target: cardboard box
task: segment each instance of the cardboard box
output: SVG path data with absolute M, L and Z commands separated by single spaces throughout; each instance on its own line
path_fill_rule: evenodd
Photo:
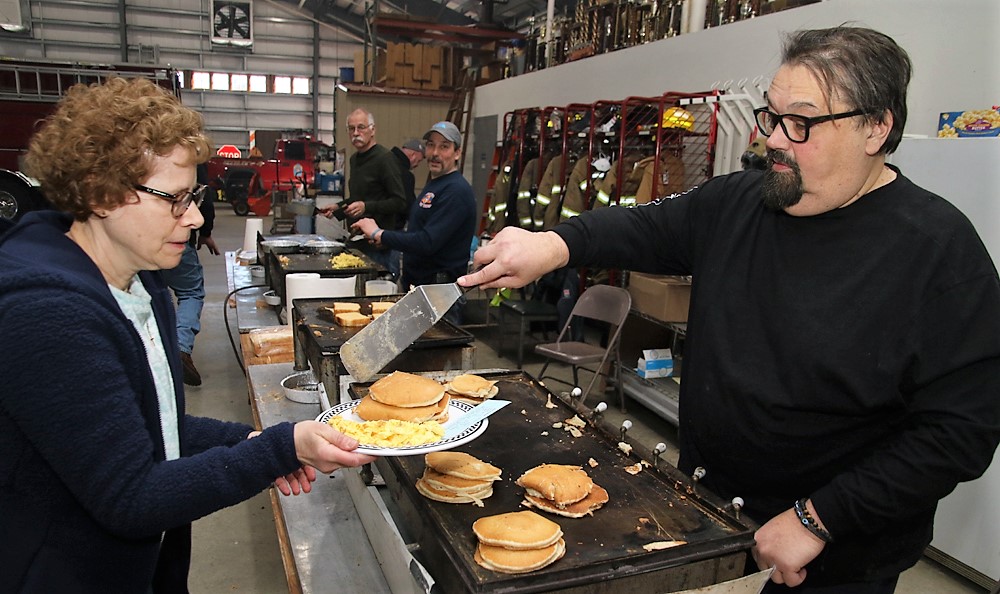
M 641 377 L 647 378 L 662 377 L 671 377 L 674 373 L 674 359 L 670 352 L 670 349 L 644 349 L 635 371 Z
M 691 284 L 685 277 L 652 275 L 643 273 L 631 272 L 628 289 L 632 297 L 632 307 L 640 312 L 662 321 L 682 323 L 687 321 L 690 298 Z
M 647 349 L 643 350 L 643 357 L 638 360 L 637 369 L 637 373 L 640 377 L 649 378 L 670 377 L 673 375 L 674 363 L 670 348 L 665 349 Z
M 945 112 L 940 114 L 937 136 L 941 138 L 988 137 L 1000 137 L 1000 106 L 993 106 L 993 109 L 969 110 L 962 112 Z

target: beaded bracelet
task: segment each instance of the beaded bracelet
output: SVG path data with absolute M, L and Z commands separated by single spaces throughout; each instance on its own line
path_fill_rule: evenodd
M 794 504 L 794 509 L 797 517 L 804 527 L 826 543 L 832 543 L 833 539 L 830 533 L 819 525 L 809 512 L 806 506 L 806 498 L 798 499 Z

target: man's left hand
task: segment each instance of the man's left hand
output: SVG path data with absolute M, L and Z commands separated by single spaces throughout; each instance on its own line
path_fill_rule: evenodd
M 372 241 L 371 236 L 378 228 L 378 226 L 374 219 L 368 218 L 364 218 L 357 221 L 351 225 L 351 228 L 363 234 L 370 241 Z
M 352 218 L 360 218 L 366 213 L 365 204 L 363 201 L 358 200 L 351 202 L 344 207 L 344 210 L 347 215 Z
M 211 236 L 199 236 L 198 241 L 197 249 L 200 250 L 202 246 L 206 246 L 211 254 L 216 255 L 220 255 L 220 252 L 214 240 Z
M 818 556 L 825 546 L 824 542 L 805 528 L 798 519 L 794 510 L 789 509 L 768 521 L 755 533 L 756 546 L 751 551 L 759 568 L 763 570 L 775 567 L 770 580 L 793 588 L 799 585 L 806 579 L 806 565 Z

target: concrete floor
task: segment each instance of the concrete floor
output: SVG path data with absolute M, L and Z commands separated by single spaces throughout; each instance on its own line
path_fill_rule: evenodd
M 262 493 L 249 500 L 206 517 L 195 523 L 190 589 L 193 594 L 244 593 L 276 594 L 287 591 L 268 494 Z M 193 357 L 204 379 L 201 387 L 187 387 L 188 413 L 252 424 L 247 385 L 231 346 L 224 320 L 224 299 L 228 291 L 224 256 L 213 256 L 202 250 L 200 254 L 205 270 L 207 297 L 202 319 L 202 330 L 197 339 Z M 931 560 L 925 559 L 903 574 L 895 592 L 902 594 L 980 594 L 986 591 Z M 676 429 L 636 402 L 629 402 L 628 417 L 634 424 L 630 434 L 643 443 L 654 444 L 661 441 L 669 445 L 663 459 L 676 463 Z M 242 244 L 245 219 L 235 216 L 226 204 L 219 204 L 213 236 L 222 252 L 238 250 Z M 473 332 L 487 340 L 477 340 L 476 365 L 481 368 L 515 368 L 515 362 L 498 354 L 490 345 L 496 342 L 489 333 L 494 330 Z M 617 424 L 622 418 L 609 391 L 607 399 L 609 420 Z M 541 366 L 540 359 L 528 355 L 524 368 L 528 373 L 537 374 Z M 230 327 L 235 328 L 235 310 L 229 309 Z M 331 584 L 329 592 L 339 592 L 337 585 Z M 271 221 L 265 220 L 265 230 Z

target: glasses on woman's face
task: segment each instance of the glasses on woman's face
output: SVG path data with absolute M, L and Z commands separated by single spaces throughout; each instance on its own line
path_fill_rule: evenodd
M 817 124 L 847 118 L 866 115 L 870 112 L 860 109 L 847 112 L 814 117 L 808 117 L 795 114 L 777 114 L 764 107 L 753 110 L 759 131 L 765 136 L 771 136 L 779 126 L 790 142 L 797 143 L 804 143 L 808 141 L 811 127 Z
M 193 190 L 186 190 L 173 195 L 169 193 L 142 185 L 136 184 L 132 187 L 138 191 L 144 192 L 165 200 L 171 202 L 171 212 L 174 218 L 180 218 L 187 210 L 191 204 L 200 207 L 205 197 L 207 186 L 199 184 Z

